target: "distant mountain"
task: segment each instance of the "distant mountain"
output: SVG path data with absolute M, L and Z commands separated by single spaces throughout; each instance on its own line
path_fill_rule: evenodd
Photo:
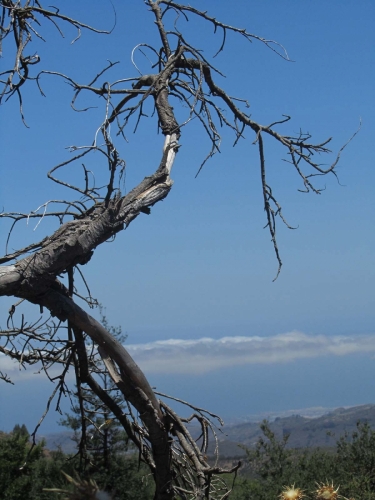
M 308 408 L 287 410 L 270 412 L 270 411 L 255 414 L 251 414 L 243 416 L 233 416 L 225 419 L 225 423 L 229 425 L 237 425 L 250 422 L 260 422 L 265 419 L 269 421 L 273 421 L 278 417 L 287 417 L 295 415 L 298 415 L 310 418 L 314 418 L 319 417 L 335 410 L 335 407 L 310 407 Z
M 319 447 L 331 447 L 335 445 L 337 440 L 346 432 L 350 433 L 356 429 L 356 425 L 358 421 L 369 423 L 371 427 L 375 428 L 375 405 L 369 404 L 348 408 L 339 408 L 321 416 L 314 418 L 310 418 L 299 415 L 294 415 L 286 417 L 277 417 L 270 424 L 270 428 L 277 436 L 281 437 L 286 434 L 290 434 L 288 442 L 288 447 L 292 448 Z M 254 447 L 261 434 L 259 423 L 248 422 L 238 425 L 233 425 L 223 428 L 223 434 L 218 434 L 220 454 L 222 456 L 240 456 L 246 453 L 237 445 L 241 444 L 250 448 Z
M 289 432 L 288 448 L 297 448 L 334 447 L 338 438 L 346 433 L 350 433 L 355 430 L 358 421 L 367 422 L 375 429 L 375 404 L 365 405 L 347 408 L 339 408 L 317 417 L 308 417 L 296 414 L 288 416 L 277 417 L 270 421 L 270 429 L 280 437 Z M 224 426 L 223 431 L 218 433 L 220 456 L 226 457 L 244 456 L 245 452 L 239 447 L 240 443 L 250 448 L 254 447 L 261 434 L 259 421 Z M 65 453 L 72 453 L 76 452 L 75 444 L 72 439 L 74 433 L 67 431 L 43 436 L 38 436 L 38 440 L 45 439 L 47 449 L 54 450 L 60 447 Z M 306 414 L 315 414 L 319 412 L 315 410 Z M 194 435 L 194 426 L 191 431 Z M 213 447 L 210 452 L 213 454 Z
M 72 454 L 77 452 L 77 448 L 75 443 L 73 440 L 74 433 L 70 431 L 63 431 L 61 432 L 51 433 L 43 436 L 41 435 L 37 435 L 37 443 L 44 439 L 45 447 L 49 450 L 54 450 L 61 449 L 65 453 Z

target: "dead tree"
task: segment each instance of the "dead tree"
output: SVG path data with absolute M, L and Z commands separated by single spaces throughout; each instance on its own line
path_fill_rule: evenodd
M 282 264 L 276 240 L 276 222 L 278 217 L 286 224 L 281 208 L 267 180 L 265 161 L 264 138 L 269 137 L 284 148 L 287 161 L 302 181 L 302 191 L 318 193 L 320 189 L 314 185 L 315 177 L 334 173 L 344 146 L 326 168 L 315 157 L 329 152 L 329 139 L 316 144 L 309 134 L 283 135 L 278 130 L 290 121 L 289 115 L 266 126 L 255 122 L 247 112 L 247 100 L 232 97 L 215 82 L 220 71 L 180 32 L 178 18 L 200 19 L 221 36 L 218 52 L 225 50 L 226 35 L 240 36 L 247 42 L 258 40 L 287 61 L 288 56 L 284 48 L 276 42 L 252 34 L 245 29 L 233 27 L 192 6 L 168 0 L 145 0 L 145 14 L 159 34 L 159 46 L 140 44 L 135 49 L 149 52 L 155 61 L 148 74 L 129 77 L 99 85 L 99 79 L 117 64 L 111 62 L 86 82 L 81 83 L 62 73 L 40 70 L 40 57 L 28 51 L 34 37 L 42 38 L 43 23 L 52 22 L 60 32 L 65 23 L 77 28 L 79 37 L 82 29 L 105 33 L 63 14 L 58 8 L 44 8 L 39 0 L 1 0 L 0 37 L 7 51 L 13 50 L 14 64 L 1 72 L 1 101 L 18 98 L 23 120 L 22 93 L 24 85 L 36 84 L 43 94 L 43 79 L 52 76 L 68 83 L 73 90 L 72 107 L 84 92 L 102 100 L 104 119 L 98 126 L 91 146 L 72 146 L 70 159 L 53 167 L 47 174 L 52 181 L 66 187 L 73 196 L 69 200 L 43 203 L 41 211 L 26 213 L 1 213 L 0 217 L 10 219 L 10 229 L 6 245 L 15 225 L 24 219 L 49 217 L 56 220 L 56 230 L 46 238 L 10 253 L 7 246 L 0 263 L 0 294 L 18 299 L 10 311 L 6 329 L 1 330 L 0 352 L 24 365 L 40 364 L 48 377 L 51 366 L 62 368 L 49 403 L 69 390 L 65 381 L 67 371 L 74 368 L 78 396 L 83 395 L 82 387 L 89 388 L 116 417 L 139 450 L 141 459 L 148 464 L 155 480 L 157 500 L 180 498 L 225 498 L 229 491 L 220 477 L 223 472 L 236 472 L 238 465 L 229 471 L 208 464 L 206 455 L 209 431 L 216 416 L 196 407 L 190 419 L 181 419 L 163 399 L 158 398 L 140 369 L 119 341 L 75 301 L 82 296 L 76 288 L 74 278 L 93 257 L 96 248 L 126 228 L 142 213 L 149 214 L 153 205 L 166 198 L 172 187 L 171 172 L 185 126 L 195 118 L 210 141 L 211 148 L 201 166 L 218 151 L 221 139 L 219 127 L 227 127 L 233 132 L 235 144 L 244 138 L 244 131 L 250 132 L 259 152 L 259 166 L 266 221 L 278 263 L 278 275 Z M 151 101 L 154 108 L 154 118 L 164 137 L 163 153 L 155 162 L 154 173 L 146 177 L 126 195 L 121 192 L 120 183 L 126 166 L 117 145 L 131 124 L 145 119 L 143 108 Z M 94 186 L 85 163 L 95 151 L 109 168 L 106 187 Z M 126 411 L 101 387 L 95 374 L 104 365 L 128 406 Z M 15 311 L 24 300 L 50 312 L 50 317 L 30 323 L 22 317 L 17 323 Z M 62 169 L 72 163 L 83 169 L 82 185 L 73 185 L 58 177 Z M 201 426 L 201 437 L 197 442 L 189 433 L 186 422 L 197 419 Z M 187 106 L 188 112 L 185 121 L 177 121 L 175 110 L 178 105 Z M 6 374 L 0 374 L 5 382 L 11 382 Z M 94 303 L 89 293 L 88 307 Z

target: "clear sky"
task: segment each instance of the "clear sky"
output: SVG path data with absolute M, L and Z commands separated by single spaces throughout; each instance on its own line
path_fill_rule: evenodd
M 267 124 L 288 113 L 294 119 L 280 131 L 289 135 L 308 130 L 318 142 L 333 135 L 332 148 L 337 151 L 353 134 L 362 118 L 362 129 L 343 154 L 338 167 L 340 185 L 333 176 L 317 181 L 326 190 L 319 196 L 297 192 L 302 187 L 277 146 L 266 140 L 266 158 L 269 182 L 295 232 L 278 225 L 278 242 L 284 266 L 277 282 L 271 282 L 278 268 L 265 224 L 257 152 L 250 134 L 233 149 L 233 136 L 224 132 L 221 153 L 209 161 L 196 179 L 195 175 L 210 146 L 195 120 L 182 130 L 181 147 L 172 173 L 174 187 L 166 200 L 153 208 L 150 216 L 142 215 L 113 242 L 100 246 L 84 273 L 94 296 L 105 306 L 110 324 L 123 326 L 129 349 L 157 389 L 229 417 L 315 406 L 332 407 L 375 402 L 374 237 L 375 46 L 374 39 L 375 3 L 371 0 L 292 1 L 212 0 L 190 0 L 190 4 L 206 10 L 217 18 L 283 44 L 293 62 L 286 62 L 257 42 L 251 43 L 229 34 L 226 49 L 213 62 L 227 76 L 217 81 L 231 95 L 248 99 L 253 120 Z M 104 111 L 100 108 L 79 115 L 70 109 L 71 88 L 62 82 L 47 76 L 41 82 L 47 97 L 43 98 L 32 83 L 24 90 L 24 110 L 29 129 L 22 126 L 15 99 L 1 106 L 1 164 L 0 206 L 3 211 L 32 211 L 49 199 L 66 199 L 70 194 L 47 180 L 46 171 L 69 156 L 66 146 L 91 143 Z M 109 60 L 122 62 L 108 78 L 137 76 L 129 57 L 135 44 L 156 41 L 156 27 L 142 0 L 113 1 L 117 14 L 117 26 L 109 37 L 84 32 L 79 42 L 69 45 L 76 33 L 67 28 L 64 40 L 48 25 L 42 28 L 47 43 L 34 42 L 44 68 L 68 74 L 81 82 L 88 82 Z M 29 372 L 21 372 L 0 357 L 0 364 L 14 379 L 16 386 L 0 384 L 0 429 L 10 429 L 16 421 L 32 427 L 37 421 L 48 397 L 51 385 Z M 156 170 L 164 139 L 156 133 L 155 119 L 149 118 L 120 148 L 127 162 L 126 189 L 130 190 L 143 176 Z M 112 28 L 113 12 L 110 3 L 94 0 L 89 3 L 63 0 L 65 12 L 103 29 Z M 222 40 L 192 18 L 188 24 L 181 19 L 180 30 L 186 29 L 190 41 L 212 58 Z M 35 223 L 19 225 L 9 245 L 13 249 L 49 234 L 53 226 L 45 219 L 34 231 Z M 4 328 L 11 299 L 0 299 L 0 325 Z M 144 73 L 150 72 L 148 60 L 137 53 L 136 62 Z M 9 225 L 0 221 L 3 250 Z M 44 426 L 45 433 L 56 427 L 54 414 Z M 91 168 L 100 170 L 99 158 L 94 158 Z

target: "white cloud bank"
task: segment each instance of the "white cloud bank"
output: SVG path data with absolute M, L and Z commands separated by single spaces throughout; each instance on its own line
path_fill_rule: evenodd
M 321 358 L 327 356 L 342 356 L 359 353 L 357 354 L 375 355 L 375 334 L 369 335 L 336 336 L 320 335 L 309 335 L 296 331 L 288 333 L 266 337 L 253 336 L 249 337 L 242 336 L 224 337 L 220 339 L 205 338 L 190 340 L 171 339 L 142 344 L 126 344 L 125 347 L 142 369 L 148 373 L 171 374 L 201 374 L 227 367 L 254 364 L 267 364 L 286 363 L 301 359 L 312 358 Z M 17 363 L 0 354 L 0 370 L 8 374 L 12 379 L 27 378 L 34 375 L 38 368 L 35 366 L 25 372 Z
M 326 356 L 343 356 L 357 353 L 370 354 L 375 353 L 375 335 L 332 336 L 322 335 L 309 335 L 297 331 L 268 337 L 253 336 L 249 337 L 224 337 L 220 339 L 204 338 L 193 340 L 181 340 L 173 339 L 143 344 L 136 344 L 124 345 L 142 369 L 149 373 L 177 374 L 200 374 L 226 367 L 251 364 L 266 364 L 285 363 L 304 358 L 314 358 Z
M 12 359 L 0 352 L 0 372 L 10 378 L 12 382 L 24 381 L 30 379 L 36 381 L 34 382 L 47 380 L 46 375 L 42 369 L 41 363 L 37 363 L 31 366 L 25 365 L 25 369 L 18 361 Z M 53 378 L 59 376 L 63 370 L 63 366 L 57 365 L 48 370 L 49 376 Z M 70 370 L 66 376 L 66 380 L 73 380 L 73 370 Z M 0 389 L 3 382 L 0 381 Z

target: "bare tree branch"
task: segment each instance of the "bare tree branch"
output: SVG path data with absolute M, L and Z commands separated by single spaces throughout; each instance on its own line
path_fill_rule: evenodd
M 303 191 L 319 194 L 322 188 L 315 184 L 316 177 L 331 174 L 337 177 L 336 169 L 342 152 L 358 132 L 354 134 L 327 166 L 320 162 L 321 155 L 328 155 L 331 138 L 316 142 L 302 130 L 296 135 L 280 134 L 279 127 L 288 127 L 291 119 L 287 114 L 267 126 L 253 120 L 248 113 L 249 104 L 246 99 L 232 96 L 217 84 L 217 75 L 222 75 L 194 44 L 187 41 L 178 26 L 179 18 L 199 18 L 223 34 L 217 54 L 225 49 L 227 33 L 238 35 L 248 41 L 257 40 L 288 61 L 288 54 L 282 45 L 225 23 L 194 7 L 167 0 L 145 0 L 153 17 L 159 39 L 158 44 L 140 43 L 133 50 L 131 59 L 139 74 L 133 55 L 140 52 L 157 60 L 150 64 L 150 73 L 110 80 L 110 75 L 117 63 L 110 62 L 83 83 L 61 72 L 42 69 L 33 77 L 29 72 L 40 61 L 39 55 L 25 55 L 34 37 L 43 39 L 38 29 L 46 21 L 52 22 L 62 36 L 61 23 L 76 27 L 79 38 L 82 28 L 97 33 L 106 33 L 54 10 L 45 9 L 39 2 L 0 0 L 0 44 L 9 36 L 14 56 L 12 65 L 0 74 L 3 87 L 0 101 L 17 96 L 22 117 L 22 86 L 28 81 L 35 81 L 43 96 L 42 79 L 48 76 L 67 83 L 72 89 L 72 109 L 87 113 L 93 106 L 79 106 L 79 98 L 92 96 L 103 107 L 102 121 L 94 127 L 91 144 L 69 146 L 70 157 L 56 163 L 48 173 L 49 180 L 68 190 L 66 200 L 51 197 L 29 212 L 2 212 L 0 218 L 9 220 L 9 230 L 0 267 L 0 295 L 16 297 L 17 301 L 10 309 L 6 328 L 0 330 L 0 353 L 17 362 L 21 369 L 32 366 L 45 374 L 56 385 L 47 403 L 47 411 L 54 400 L 58 411 L 62 394 L 78 396 L 82 432 L 80 451 L 83 458 L 87 451 L 86 425 L 94 423 L 84 406 L 85 391 L 89 390 L 99 398 L 103 407 L 117 419 L 139 450 L 140 457 L 150 468 L 156 483 L 155 500 L 187 499 L 227 499 L 230 490 L 222 474 L 238 472 L 239 464 L 228 470 L 218 467 L 218 442 L 215 421 L 222 422 L 216 415 L 176 398 L 169 398 L 191 407 L 193 413 L 188 419 L 181 418 L 165 401 L 166 395 L 154 392 L 142 371 L 105 323 L 101 324 L 74 301 L 81 297 L 90 308 L 96 305 L 80 266 L 88 265 L 99 246 L 126 228 L 141 214 L 149 214 L 152 206 L 167 197 L 173 185 L 171 173 L 180 145 L 180 137 L 187 126 L 198 124 L 211 145 L 197 172 L 202 169 L 207 160 L 220 151 L 222 127 L 234 134 L 234 146 L 249 132 L 259 151 L 260 186 L 268 228 L 278 264 L 277 277 L 282 265 L 276 234 L 277 216 L 290 229 L 273 189 L 266 161 L 266 147 L 273 143 L 282 147 L 288 162 L 301 180 Z M 126 194 L 121 187 L 127 166 L 119 144 L 128 129 L 136 131 L 151 105 L 153 112 L 152 119 L 164 138 L 163 152 L 154 163 L 153 172 Z M 21 221 L 41 223 L 46 216 L 56 222 L 56 228 L 48 237 L 7 253 L 14 227 Z M 20 303 L 19 299 L 40 307 L 41 316 L 35 321 L 17 320 Z M 104 185 L 97 186 L 91 160 L 92 154 L 98 152 L 107 175 Z M 121 404 L 100 382 L 102 374 L 108 377 L 125 404 Z M 82 175 L 77 182 L 65 177 L 66 167 L 76 165 Z M 215 441 L 216 463 L 210 466 L 206 455 L 210 438 Z M 200 437 L 194 438 L 187 427 L 190 421 L 198 422 Z M 76 388 L 74 393 L 68 386 L 67 377 L 70 367 L 74 373 Z M 82 278 L 82 293 L 75 280 L 76 270 Z M 0 379 L 11 384 L 9 376 L 0 371 Z M 107 81 L 100 87 L 97 82 L 105 73 Z M 51 315 L 46 318 L 42 313 L 45 308 Z M 68 280 L 67 288 L 62 281 L 66 275 Z M 180 105 L 184 115 L 175 111 Z M 170 23 L 170 13 L 176 18 Z

